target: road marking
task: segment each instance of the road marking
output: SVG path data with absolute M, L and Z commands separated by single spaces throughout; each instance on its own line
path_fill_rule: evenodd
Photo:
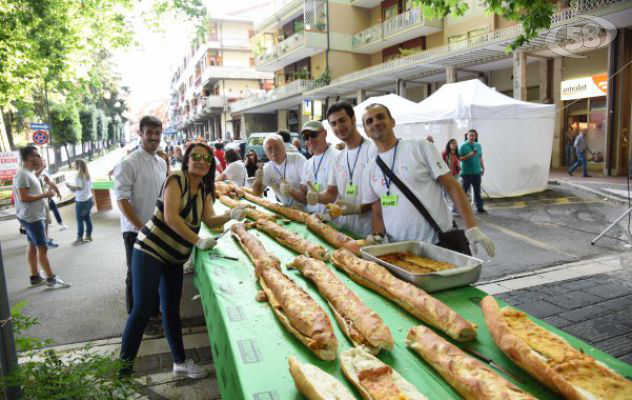
M 521 240 L 536 247 L 546 250 L 552 251 L 557 253 L 569 257 L 574 258 L 577 256 L 574 254 L 568 253 L 562 250 L 552 246 L 544 242 L 539 241 L 532 238 L 511 230 L 489 222 L 485 222 L 485 226 L 489 226 L 507 235 L 516 239 Z
M 598 202 L 602 200 L 590 199 L 583 199 L 574 196 L 572 197 L 564 197 L 545 199 L 536 199 L 529 201 L 524 201 L 502 202 L 497 203 L 489 202 L 486 208 L 491 209 L 525 208 L 529 206 L 561 205 L 578 204 L 586 204 Z

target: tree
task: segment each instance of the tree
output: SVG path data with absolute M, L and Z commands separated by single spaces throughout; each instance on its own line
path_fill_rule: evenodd
M 71 167 L 71 156 L 66 145 L 70 144 L 74 145 L 80 141 L 82 136 L 82 131 L 79 113 L 75 105 L 71 103 L 62 103 L 60 104 L 55 104 L 50 108 L 51 130 L 52 143 L 57 146 L 63 146 L 66 152 L 68 161 L 68 166 Z
M 97 137 L 97 141 L 101 142 L 105 139 L 107 138 L 108 120 L 108 119 L 104 111 L 99 109 L 97 112 L 97 127 L 96 131 Z
M 92 105 L 82 107 L 79 114 L 82 130 L 82 140 L 83 144 L 88 143 L 90 154 L 90 158 L 92 158 L 92 142 L 96 140 L 97 134 L 96 135 L 97 125 L 97 109 Z

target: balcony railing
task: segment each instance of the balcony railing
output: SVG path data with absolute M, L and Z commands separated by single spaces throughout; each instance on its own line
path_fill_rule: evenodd
M 305 32 L 301 31 L 278 43 L 278 45 L 265 52 L 261 57 L 257 57 L 256 60 L 257 63 L 264 63 L 278 58 L 284 54 L 288 53 L 304 45 L 305 43 Z
M 238 67 L 216 66 L 207 66 L 202 75 L 202 83 L 206 83 L 210 79 L 251 79 L 255 80 L 266 79 L 273 79 L 273 75 L 270 73 L 258 71 L 253 68 L 247 67 Z
M 381 40 L 385 38 L 402 32 L 416 25 L 421 25 L 428 24 L 423 15 L 421 9 L 415 8 L 398 15 L 385 21 L 372 26 L 371 27 L 353 35 L 352 42 L 352 46 L 355 48 L 370 43 Z
M 357 33 L 352 36 L 352 47 L 356 47 L 364 45 L 375 41 L 382 40 L 383 36 L 383 23 L 378 24 L 374 25 L 369 28 Z
M 213 96 L 208 96 L 205 103 L 205 107 L 208 109 L 213 108 L 223 108 L 224 106 L 224 99 L 222 96 L 216 95 L 211 95 Z
M 209 48 L 236 48 L 245 49 L 249 48 L 250 43 L 248 38 L 230 37 L 224 37 L 214 40 L 209 40 Z
M 298 95 L 321 86 L 318 82 L 311 80 L 295 80 L 283 86 L 278 87 L 261 95 L 255 96 L 242 100 L 231 103 L 230 107 L 232 112 L 237 112 L 248 109 L 271 102 Z

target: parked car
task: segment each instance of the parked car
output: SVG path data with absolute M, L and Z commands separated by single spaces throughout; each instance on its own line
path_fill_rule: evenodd
M 224 147 L 225 149 L 226 150 L 233 149 L 237 151 L 242 159 L 245 157 L 246 142 L 243 140 L 233 140 L 233 141 L 226 143 Z
M 269 135 L 276 133 L 277 132 L 260 132 L 258 133 L 251 133 L 248 137 L 246 142 L 245 151 L 246 155 L 250 150 L 254 150 L 256 152 L 259 159 L 265 162 L 269 160 L 268 159 L 263 148 L 263 143 L 266 137 Z M 298 152 L 298 150 L 290 143 L 285 143 L 286 152 Z M 302 142 L 303 145 L 303 140 L 301 135 L 296 132 L 291 132 L 291 140 L 298 139 Z

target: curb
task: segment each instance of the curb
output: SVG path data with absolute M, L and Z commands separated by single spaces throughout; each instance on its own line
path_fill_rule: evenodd
M 626 198 L 622 198 L 605 193 L 599 190 L 588 187 L 584 185 L 575 183 L 566 180 L 562 180 L 557 184 L 564 184 L 572 187 L 578 189 L 594 194 L 602 198 L 607 201 L 618 203 L 622 205 L 628 206 L 628 201 Z

